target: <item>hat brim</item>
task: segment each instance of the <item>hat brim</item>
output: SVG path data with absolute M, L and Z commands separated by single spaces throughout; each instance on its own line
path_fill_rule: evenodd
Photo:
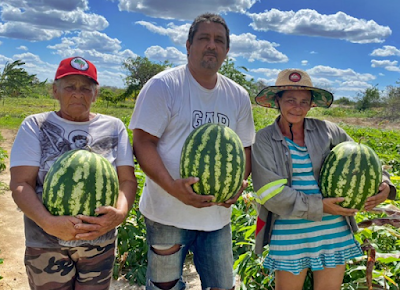
M 259 92 L 255 98 L 255 101 L 258 105 L 269 108 L 277 108 L 275 101 L 276 94 L 279 92 L 289 90 L 305 90 L 312 91 L 313 97 L 313 101 L 311 107 L 318 107 L 329 108 L 333 102 L 333 94 L 326 90 L 312 87 L 304 86 L 296 86 L 290 85 L 292 86 L 270 86 L 263 89 Z

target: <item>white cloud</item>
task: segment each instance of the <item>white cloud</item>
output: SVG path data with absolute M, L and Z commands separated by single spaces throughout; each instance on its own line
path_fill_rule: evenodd
M 28 50 L 28 48 L 26 46 L 22 45 L 16 48 L 19 50 L 29 51 Z
M 383 46 L 383 48 L 375 49 L 371 54 L 371 56 L 385 57 L 392 56 L 400 56 L 400 50 L 393 46 Z
M 13 59 L 0 54 L 0 65 L 5 66 L 4 65 L 6 64 L 4 63 L 11 62 L 13 61 Z M 0 70 L 4 69 L 0 66 Z
M 383 60 L 379 61 L 381 60 L 371 60 L 371 67 L 375 67 L 373 68 L 379 67 L 396 66 L 398 63 L 398 61 Z
M 120 11 L 125 11 L 142 13 L 151 17 L 169 19 L 192 20 L 199 15 L 206 12 L 211 12 L 220 14 L 226 12 L 232 12 L 245 13 L 245 11 L 252 7 L 256 0 L 226 0 L 222 1 L 208 0 L 167 0 L 169 1 L 161 0 L 119 0 L 119 7 Z
M 269 78 L 273 80 L 273 82 L 274 84 L 277 77 L 277 76 L 281 70 L 279 69 L 274 69 L 262 68 L 258 68 L 256 69 L 250 69 L 251 72 L 262 74 Z
M 62 32 L 57 30 L 42 29 L 26 24 L 13 22 L 9 22 L 4 24 L 0 23 L 0 36 L 8 38 L 24 39 L 30 41 L 45 41 L 62 36 Z
M 191 24 L 189 24 L 179 25 L 179 26 L 172 23 L 167 24 L 167 28 L 161 27 L 149 22 L 145 21 L 137 21 L 136 24 L 142 25 L 150 31 L 157 34 L 168 36 L 174 44 L 182 46 L 185 46 L 188 34 Z
M 311 77 L 325 77 L 330 79 L 333 78 L 338 78 L 344 80 L 348 80 L 371 81 L 375 79 L 377 78 L 373 75 L 368 73 L 363 74 L 355 72 L 353 69 L 347 68 L 349 69 L 345 69 L 331 68 L 333 67 L 319 65 L 307 70 Z
M 124 87 L 124 82 L 123 80 L 126 76 L 127 75 L 120 72 L 113 72 L 106 70 L 101 70 L 103 71 L 98 71 L 98 81 L 101 85 L 108 86 L 121 87 L 119 88 Z
M 173 47 L 168 47 L 165 49 L 159 46 L 150 46 L 145 52 L 145 56 L 151 60 L 155 60 L 161 62 L 165 61 L 166 60 L 170 61 L 172 64 L 177 65 L 184 64 L 187 62 L 187 58 L 186 54 L 183 53 L 177 49 Z
M 398 61 L 382 60 L 371 60 L 371 67 L 376 68 L 383 68 L 386 70 L 396 72 L 400 72 L 400 68 L 398 65 Z
M 235 58 L 240 57 L 246 58 L 251 62 L 258 61 L 274 63 L 288 62 L 288 57 L 276 49 L 279 45 L 265 40 L 260 40 L 256 39 L 256 36 L 250 33 L 246 33 L 239 35 L 231 34 L 230 37 L 231 44 L 230 45 L 229 57 Z M 144 21 L 138 21 L 136 23 L 145 27 L 150 31 L 157 34 L 168 36 L 175 45 L 185 46 L 190 26 L 190 24 L 186 24 L 178 26 L 172 23 L 167 24 L 167 27 L 157 26 L 156 24 Z
M 302 66 L 307 66 L 308 64 L 308 60 L 302 60 L 301 63 Z
M 18 54 L 13 55 L 13 59 L 23 60 L 21 61 L 25 62 L 25 66 L 29 67 L 33 67 L 39 64 L 43 64 L 44 63 L 40 58 L 38 55 L 33 54 L 29 52 L 26 53 Z
M 266 86 L 270 86 L 275 84 L 275 79 L 258 78 L 257 78 L 257 82 L 262 83 Z
M 25 0 L 3 0 L 0 6 L 2 8 L 0 17 L 3 23 L 0 23 L 0 36 L 11 38 L 22 39 L 30 41 L 38 41 L 49 40 L 53 38 L 60 37 L 64 31 L 85 30 L 91 31 L 94 30 L 103 30 L 109 25 L 105 17 L 96 14 L 84 12 L 88 9 L 88 0 L 61 1 L 51 0 L 42 1 L 36 0 L 29 1 Z
M 34 9 L 38 11 L 43 11 L 51 9 L 66 11 L 70 11 L 75 9 L 88 10 L 88 0 L 70 0 L 66 1 L 54 0 L 2 0 L 3 5 L 7 4 L 14 7 L 20 7 L 25 9 L 27 8 Z
M 274 43 L 264 40 L 257 40 L 255 35 L 248 33 L 244 33 L 246 34 L 236 35 L 234 34 L 230 35 L 231 43 L 231 48 L 229 52 L 229 56 L 238 57 L 242 57 L 247 58 L 249 62 L 253 62 L 257 60 L 262 62 L 277 63 L 283 63 L 288 61 L 288 57 L 282 53 L 278 51 L 275 47 L 279 46 L 278 44 Z
M 138 55 L 128 49 L 122 50 L 119 39 L 108 37 L 106 34 L 95 31 L 91 32 L 83 31 L 76 34 L 76 36 L 62 38 L 61 43 L 47 46 L 47 48 L 54 50 L 54 53 L 59 55 L 64 58 L 74 56 L 80 56 L 86 58 L 91 61 L 97 66 L 101 67 L 103 66 L 108 69 L 120 70 L 124 60 L 129 57 L 135 58 Z
M 386 38 L 390 36 L 392 32 L 390 28 L 386 26 L 379 25 L 375 21 L 371 20 L 358 19 L 339 11 L 335 14 L 327 15 L 319 14 L 317 11 L 309 9 L 302 9 L 296 12 L 292 11 L 282 11 L 274 9 L 260 13 L 246 13 L 254 21 L 249 25 L 258 31 L 274 31 L 286 34 L 312 36 L 342 39 L 354 43 L 379 43 L 384 42 Z

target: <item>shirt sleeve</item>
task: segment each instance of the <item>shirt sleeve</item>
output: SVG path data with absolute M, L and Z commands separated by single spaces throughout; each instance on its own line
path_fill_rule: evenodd
M 252 111 L 250 99 L 247 91 L 241 99 L 239 111 L 239 117 L 236 132 L 241 140 L 243 145 L 243 147 L 247 147 L 251 146 L 254 142 L 255 138 L 255 129 Z
M 170 120 L 171 113 L 169 102 L 169 93 L 166 84 L 162 81 L 154 78 L 149 80 L 139 93 L 133 114 L 129 125 L 129 129 L 140 129 L 156 137 L 160 138 Z
M 22 123 L 18 131 L 17 135 L 13 144 L 10 156 L 10 168 L 18 166 L 31 166 L 40 167 L 41 149 L 39 138 L 39 129 L 33 117 L 27 117 Z
M 252 175 L 256 201 L 270 211 L 280 216 L 290 216 L 309 220 L 318 221 L 322 220 L 323 210 L 322 197 L 319 195 L 308 195 L 289 186 L 288 176 L 282 176 L 279 172 L 278 168 L 285 166 L 285 162 L 279 160 L 284 160 L 285 156 L 274 156 L 281 153 L 275 151 L 272 145 L 270 136 L 261 130 L 256 136 L 256 140 L 252 148 Z
M 133 149 L 130 143 L 127 131 L 125 126 L 122 121 L 121 122 L 118 118 L 118 133 L 119 131 L 118 138 L 118 149 L 116 162 L 116 166 L 130 166 L 134 167 L 133 154 Z

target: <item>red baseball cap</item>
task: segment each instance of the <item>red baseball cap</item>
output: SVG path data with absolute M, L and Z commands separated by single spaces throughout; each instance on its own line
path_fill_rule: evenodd
M 81 57 L 71 57 L 61 61 L 58 68 L 56 72 L 55 79 L 56 80 L 69 75 L 83 75 L 88 77 L 93 80 L 98 85 L 97 76 L 97 70 L 95 66 L 89 61 Z

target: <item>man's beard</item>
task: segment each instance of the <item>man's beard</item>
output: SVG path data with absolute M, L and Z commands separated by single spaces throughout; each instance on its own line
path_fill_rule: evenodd
M 201 66 L 206 69 L 213 69 L 211 70 L 219 69 L 218 65 L 218 61 L 217 54 L 215 53 L 211 53 L 213 57 L 210 57 L 210 52 L 206 52 L 203 57 L 204 57 L 201 62 Z M 214 57 L 215 59 L 212 58 Z

